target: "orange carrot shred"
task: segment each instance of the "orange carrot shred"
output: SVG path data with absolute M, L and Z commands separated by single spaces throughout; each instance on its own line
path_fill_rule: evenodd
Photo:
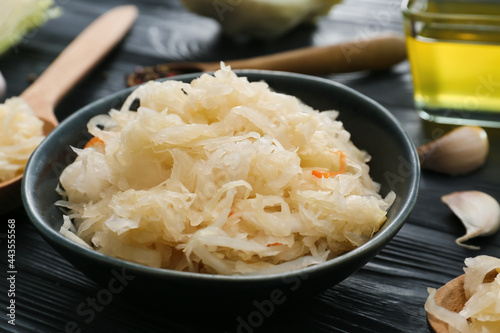
M 105 145 L 104 141 L 97 137 L 94 137 L 90 139 L 84 147 L 84 149 L 88 148 L 92 148 L 96 149 L 99 152 L 104 153 Z
M 329 173 L 328 171 L 318 170 L 312 170 L 312 175 L 319 178 L 323 178 L 321 177 L 327 178 L 329 177 Z
M 339 155 L 339 161 L 340 167 L 338 171 L 332 172 L 334 171 L 314 170 L 312 171 L 312 175 L 322 179 L 322 177 L 327 178 L 332 177 L 337 175 L 342 174 L 346 171 L 347 166 L 346 155 L 343 151 L 339 150 L 340 151 L 332 152 Z
M 87 143 L 83 149 L 91 147 L 97 144 L 104 144 L 104 143 L 100 138 L 96 137 L 92 137 Z
M 268 244 L 267 247 L 275 246 L 284 245 L 282 243 L 276 242 L 274 243 Z

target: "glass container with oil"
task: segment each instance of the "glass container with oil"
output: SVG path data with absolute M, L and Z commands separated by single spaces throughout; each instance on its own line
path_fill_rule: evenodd
M 424 119 L 435 122 L 454 124 L 473 124 L 492 127 L 500 127 L 500 1 L 490 0 L 465 1 L 461 0 L 403 0 L 403 11 L 408 53 L 413 79 L 415 105 L 420 116 Z

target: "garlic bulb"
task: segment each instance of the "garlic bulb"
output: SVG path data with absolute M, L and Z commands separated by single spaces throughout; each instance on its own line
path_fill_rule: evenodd
M 454 175 L 466 174 L 475 170 L 484 164 L 488 155 L 489 149 L 489 144 L 487 134 L 481 127 L 475 126 L 462 126 L 455 129 L 438 139 L 422 146 L 418 147 L 417 151 L 419 156 L 422 169 L 426 169 L 438 172 Z
M 317 18 L 327 14 L 331 8 L 342 0 L 296 0 L 292 1 L 282 0 L 234 0 L 230 1 L 206 0 L 182 0 L 186 8 L 193 12 L 204 16 L 213 18 L 219 22 L 223 31 L 230 36 L 236 36 L 240 35 L 254 37 L 261 39 L 270 39 L 278 37 L 282 35 L 304 22 L 313 22 Z
M 494 198 L 487 194 L 479 191 L 462 191 L 453 193 L 443 196 L 441 199 L 457 216 L 462 222 L 466 229 L 466 234 L 456 239 L 457 244 L 464 247 L 477 250 L 480 247 L 463 244 L 463 242 L 477 236 L 486 236 L 494 233 L 500 228 L 500 205 Z

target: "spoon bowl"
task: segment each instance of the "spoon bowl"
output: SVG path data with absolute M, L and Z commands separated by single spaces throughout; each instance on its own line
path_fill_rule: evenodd
M 449 310 L 458 313 L 463 309 L 467 301 L 467 300 L 464 288 L 465 275 L 461 275 L 447 283 L 437 290 L 435 296 L 436 304 Z M 448 333 L 450 332 L 448 324 L 438 319 L 431 314 L 427 313 L 427 318 L 429 329 L 432 333 Z M 498 273 L 496 271 L 492 271 L 484 278 L 484 283 L 492 282 Z
M 102 15 L 80 33 L 31 86 L 26 89 L 20 96 L 32 109 L 37 117 L 44 122 L 43 135 L 48 135 L 59 123 L 54 113 L 55 106 L 80 80 L 116 46 L 130 28 L 137 17 L 138 12 L 136 6 L 126 5 L 114 8 Z M 21 198 L 20 191 L 23 174 L 0 184 L 0 214 L 5 213 L 21 205 Z
M 467 300 L 465 294 L 464 285 L 465 275 L 461 275 L 447 283 L 436 291 L 435 300 L 437 305 L 457 313 L 462 310 Z M 436 333 L 449 333 L 448 324 L 438 319 L 431 314 L 427 313 L 427 318 L 430 331 Z

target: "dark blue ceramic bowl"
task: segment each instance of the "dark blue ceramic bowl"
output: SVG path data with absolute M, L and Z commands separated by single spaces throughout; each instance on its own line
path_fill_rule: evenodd
M 86 106 L 61 123 L 41 144 L 32 155 L 25 171 L 22 188 L 23 203 L 33 224 L 47 242 L 71 263 L 89 277 L 105 286 L 122 283 L 131 295 L 138 295 L 146 299 L 162 297 L 175 301 L 178 306 L 186 305 L 191 308 L 195 304 L 235 307 L 250 303 L 255 300 L 268 300 L 279 302 L 292 296 L 312 295 L 344 280 L 372 259 L 396 234 L 408 216 L 416 200 L 420 173 L 418 159 L 413 143 L 397 121 L 386 109 L 372 100 L 351 89 L 327 79 L 288 73 L 264 71 L 238 71 L 239 76 L 245 76 L 251 81 L 264 80 L 276 91 L 296 96 L 308 105 L 320 110 L 335 109 L 340 111 L 339 118 L 352 136 L 352 141 L 360 148 L 368 151 L 372 158 L 370 165 L 372 178 L 381 184 L 382 196 L 393 190 L 398 197 L 388 212 L 387 221 L 370 241 L 358 248 L 322 264 L 281 274 L 246 276 L 221 276 L 182 272 L 152 268 L 110 257 L 82 247 L 60 235 L 58 231 L 63 221 L 61 210 L 54 205 L 59 198 L 55 191 L 60 173 L 75 157 L 69 146 L 82 147 L 90 137 L 86 130 L 87 121 L 97 114 L 106 114 L 112 107 L 119 108 L 132 89 L 124 90 Z M 177 76 L 173 79 L 189 82 L 200 74 Z

